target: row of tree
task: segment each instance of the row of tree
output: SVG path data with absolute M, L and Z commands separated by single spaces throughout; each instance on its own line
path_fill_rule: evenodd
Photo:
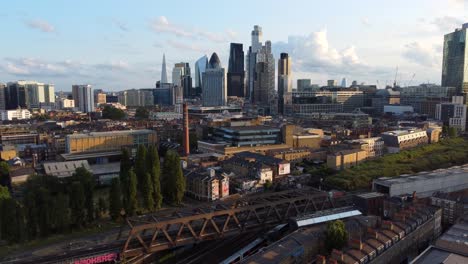
M 165 156 L 162 170 L 158 152 L 156 147 L 152 145 L 147 149 L 144 145 L 139 145 L 134 162 L 131 161 L 130 155 L 127 150 L 123 150 L 120 169 L 120 176 L 112 181 L 111 188 L 109 192 L 109 212 L 112 218 L 115 220 L 122 216 L 123 208 L 126 215 L 132 216 L 142 209 L 149 212 L 160 209 L 164 198 L 165 203 L 179 205 L 182 201 L 186 186 L 186 182 L 182 170 L 178 154 L 174 151 L 168 151 Z
M 95 181 L 92 173 L 87 170 L 83 167 L 79 167 L 73 175 L 73 176 L 67 179 L 60 179 L 56 177 L 49 177 L 34 175 L 29 177 L 24 186 L 22 194 L 23 199 L 13 199 L 9 193 L 8 188 L 4 187 L 0 187 L 0 237 L 11 242 L 19 242 L 29 239 L 34 239 L 40 237 L 45 237 L 52 234 L 57 234 L 79 229 L 92 223 L 95 219 L 104 215 L 106 208 L 106 201 L 100 197 L 96 207 L 94 197 Z

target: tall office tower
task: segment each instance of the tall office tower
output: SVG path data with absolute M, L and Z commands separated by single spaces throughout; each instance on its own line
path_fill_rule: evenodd
M 257 53 L 262 47 L 262 41 L 261 43 L 262 35 L 262 28 L 255 24 L 254 29 L 251 33 L 251 45 L 249 48 L 246 58 L 247 75 L 246 82 L 246 97 L 252 99 L 253 97 L 253 93 L 255 77 L 255 71 L 257 60 Z
M 221 67 L 220 61 L 216 53 L 213 53 L 210 59 L 205 71 L 202 75 L 203 80 L 202 85 L 202 100 L 203 106 L 221 106 L 226 104 L 227 98 L 227 94 L 225 82 L 225 69 Z
M 55 103 L 55 88 L 54 84 L 44 84 L 44 86 L 45 92 L 44 90 L 45 98 L 45 103 L 49 103 L 51 104 Z
M 303 91 L 310 87 L 311 85 L 311 79 L 298 79 L 297 82 L 297 91 Z
M 27 108 L 38 108 L 45 104 L 55 103 L 54 85 L 41 83 L 34 81 L 19 81 L 15 82 L 8 82 L 5 95 L 6 95 L 6 109 Z
M 341 87 L 345 87 L 346 89 L 347 85 L 347 79 L 345 78 L 343 78 L 341 82 Z
M 456 87 L 459 94 L 468 93 L 468 45 L 467 47 L 468 39 L 468 23 L 464 23 L 461 29 L 457 29 L 453 32 L 445 35 L 444 38 L 443 59 L 442 72 L 442 87 Z
M 94 110 L 94 97 L 93 90 L 91 85 L 73 85 L 72 88 L 72 92 L 73 98 L 75 102 L 75 107 L 76 107 L 82 112 L 86 113 L 93 112 Z
M 278 61 L 278 113 L 280 114 L 284 114 L 284 98 L 285 94 L 292 92 L 292 87 L 291 64 L 291 59 L 287 53 L 282 53 L 280 54 L 280 58 Z
M 192 92 L 192 88 L 191 73 L 189 63 L 182 62 L 180 63 L 176 63 L 173 70 L 172 75 L 172 83 L 176 86 L 181 87 L 183 92 L 183 98 L 189 98 Z
M 327 86 L 332 87 L 336 87 L 337 85 L 337 81 L 335 80 L 327 80 Z
M 256 57 L 256 65 L 254 73 L 254 82 L 252 94 L 253 96 L 253 101 L 259 108 L 263 108 L 264 114 L 274 114 L 272 107 L 276 109 L 276 104 L 272 105 L 272 101 L 274 100 L 275 96 L 275 63 L 273 55 L 271 51 L 271 41 L 266 41 L 264 46 L 257 52 Z
M 230 52 L 228 69 L 227 78 L 227 95 L 230 96 L 245 97 L 245 80 L 244 61 L 244 57 L 243 44 L 237 43 L 230 43 Z
M 6 108 L 6 85 L 2 83 L 0 83 L 0 110 L 5 110 Z
M 204 56 L 198 59 L 195 64 L 195 94 L 196 96 L 200 96 L 201 94 L 201 90 L 203 86 L 202 84 L 203 80 L 203 74 L 205 71 L 208 63 L 208 59 L 206 55 L 204 55 Z
M 165 54 L 163 54 L 162 68 L 161 73 L 161 78 L 160 82 L 163 83 L 168 83 L 167 74 L 166 65 Z

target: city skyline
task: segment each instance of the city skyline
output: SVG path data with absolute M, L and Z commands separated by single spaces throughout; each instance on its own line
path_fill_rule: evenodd
M 426 1 L 379 3 L 364 1 L 349 3 L 328 3 L 317 3 L 306 1 L 292 1 L 287 5 L 288 12 L 284 12 L 284 6 L 258 1 L 251 3 L 242 0 L 227 13 L 222 4 L 210 1 L 199 3 L 189 2 L 182 11 L 170 3 L 137 2 L 113 2 L 112 11 L 105 11 L 110 2 L 102 1 L 98 3 L 86 2 L 78 4 L 49 1 L 39 3 L 28 1 L 2 3 L 1 17 L 3 22 L 0 26 L 7 34 L 1 45 L 3 63 L 0 67 L 0 82 L 28 80 L 55 84 L 56 90 L 70 91 L 73 84 L 88 83 L 97 89 L 113 91 L 135 88 L 151 88 L 160 79 L 162 56 L 166 54 L 167 66 L 170 70 L 176 62 L 186 61 L 193 67 L 197 58 L 217 52 L 223 65 L 228 65 L 230 42 L 243 43 L 245 54 L 250 44 L 250 33 L 254 24 L 263 28 L 263 41 L 271 40 L 273 52 L 276 61 L 282 51 L 291 55 L 294 87 L 297 79 L 311 78 L 313 83 L 324 84 L 328 78 L 338 80 L 344 78 L 380 85 L 391 84 L 395 75 L 395 67 L 399 68 L 398 80 L 403 86 L 414 75 L 413 85 L 425 82 L 440 83 L 441 75 L 443 36 L 468 21 L 467 1 Z M 254 10 L 259 14 L 238 19 L 237 14 Z M 280 13 L 283 19 L 276 19 Z

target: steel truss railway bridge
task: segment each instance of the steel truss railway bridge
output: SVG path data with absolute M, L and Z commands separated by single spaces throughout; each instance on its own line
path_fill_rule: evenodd
M 119 257 L 126 263 L 142 263 L 153 254 L 164 250 L 186 245 L 195 244 L 202 241 L 220 239 L 230 236 L 277 224 L 286 222 L 292 217 L 302 216 L 323 210 L 341 207 L 349 205 L 351 200 L 346 196 L 338 198 L 332 198 L 326 193 L 311 189 L 303 190 L 293 190 L 255 195 L 243 198 L 230 202 L 226 201 L 213 203 L 206 207 L 184 208 L 169 215 L 162 216 L 148 215 L 141 217 L 127 219 L 130 230 Z

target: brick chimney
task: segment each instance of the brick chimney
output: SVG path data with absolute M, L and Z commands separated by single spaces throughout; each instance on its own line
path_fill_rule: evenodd
M 393 223 L 390 221 L 382 221 L 382 228 L 390 230 L 393 230 Z
M 316 260 L 316 264 L 327 264 L 326 257 L 322 255 L 317 255 Z
M 353 249 L 362 250 L 363 246 L 361 239 L 356 239 L 352 238 L 351 240 L 350 238 L 350 245 Z
M 183 139 L 184 155 L 187 156 L 190 154 L 189 137 L 189 124 L 188 107 L 186 103 L 184 103 L 183 106 L 183 131 L 184 137 Z
M 333 249 L 331 253 L 331 258 L 333 258 L 335 260 L 340 262 L 344 260 L 344 257 L 343 252 L 335 249 Z

